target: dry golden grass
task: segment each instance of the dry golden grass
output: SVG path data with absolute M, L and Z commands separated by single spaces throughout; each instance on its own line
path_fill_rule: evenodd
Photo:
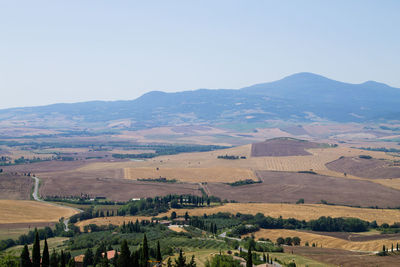
M 35 201 L 15 200 L 0 200 L 0 224 L 19 223 L 47 222 L 56 222 L 62 217 L 70 217 L 78 212 L 74 209 L 66 207 L 62 207 L 40 202 Z
M 164 177 L 170 180 L 174 179 L 179 181 L 186 182 L 194 183 L 203 182 L 219 182 L 226 183 L 239 180 L 252 179 L 257 180 L 253 171 L 247 169 L 233 168 L 220 167 L 204 168 L 166 168 L 162 167 L 157 170 L 156 168 L 152 167 L 141 167 L 137 168 L 124 168 L 125 178 L 132 179 L 151 178 L 155 178 Z
M 95 224 L 99 226 L 112 224 L 115 225 L 119 225 L 117 226 L 123 225 L 124 222 L 127 223 L 131 221 L 134 222 L 137 220 L 141 221 L 144 220 L 151 220 L 151 217 L 141 216 L 114 216 L 112 217 L 100 217 L 87 220 L 81 221 L 75 224 L 76 226 L 80 227 L 81 231 L 83 231 L 84 227 L 85 226 L 91 224 Z
M 391 244 L 395 244 L 400 241 L 400 240 L 380 239 L 381 240 L 364 241 L 360 242 L 350 241 L 338 238 L 306 232 L 293 230 L 277 229 L 262 229 L 254 233 L 256 239 L 263 238 L 268 238 L 274 242 L 279 236 L 284 238 L 297 236 L 301 238 L 301 245 L 304 245 L 307 241 L 310 245 L 314 242 L 317 246 L 317 247 L 341 249 L 357 251 L 380 251 L 383 245 L 386 245 L 386 247 L 390 248 Z
M 168 227 L 170 230 L 177 232 L 187 232 L 185 228 L 183 227 L 181 227 L 176 225 L 172 225 Z
M 295 218 L 301 220 L 305 220 L 316 219 L 322 216 L 341 217 L 353 217 L 368 221 L 376 220 L 379 224 L 386 223 L 392 224 L 395 222 L 400 222 L 400 211 L 392 209 L 378 209 L 356 208 L 341 206 L 334 206 L 318 204 L 290 204 L 268 203 L 228 203 L 224 205 L 208 208 L 184 209 L 175 209 L 163 214 L 158 215 L 161 217 L 166 215 L 170 216 L 171 212 L 175 211 L 178 215 L 183 216 L 187 212 L 193 216 L 202 216 L 204 213 L 209 214 L 214 214 L 220 212 L 229 212 L 233 214 L 239 213 L 250 214 L 262 213 L 266 216 L 277 217 L 281 216 L 284 218 Z

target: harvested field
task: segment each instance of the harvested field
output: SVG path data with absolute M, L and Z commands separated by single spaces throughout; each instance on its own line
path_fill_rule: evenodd
M 350 250 L 354 251 L 369 252 L 381 251 L 383 245 L 389 247 L 393 244 L 400 243 L 400 238 L 398 235 L 396 239 L 384 239 L 358 242 L 346 240 L 325 235 L 318 234 L 309 232 L 292 230 L 280 229 L 262 229 L 254 233 L 256 239 L 262 238 L 268 238 L 274 242 L 278 237 L 292 237 L 297 236 L 301 238 L 301 243 L 302 247 L 307 242 L 310 244 L 315 243 L 317 247 L 330 248 Z
M 31 177 L 14 174 L 6 173 L 2 173 L 0 176 L 0 199 L 24 200 L 29 200 L 34 182 Z
M 387 187 L 390 187 L 395 189 L 400 190 L 400 178 L 396 179 L 377 179 L 373 180 L 373 182 L 378 183 Z
M 336 266 L 351 267 L 359 266 L 374 267 L 378 266 L 381 267 L 390 267 L 397 266 L 400 259 L 400 256 L 390 256 L 382 257 L 365 253 L 351 251 L 339 249 L 335 249 L 311 247 L 285 247 L 285 253 L 292 253 L 299 255 L 322 262 Z
M 59 177 L 43 179 L 43 184 L 40 188 L 40 194 L 43 196 L 52 196 L 54 195 L 61 196 L 80 195 L 81 193 L 88 194 L 91 196 L 102 196 L 115 201 L 127 201 L 133 198 L 137 198 L 161 196 L 172 194 L 184 194 L 201 195 L 198 184 L 175 184 L 143 182 L 125 179 L 103 178 L 90 178 L 70 177 L 66 176 L 64 179 Z
M 393 162 L 385 160 L 381 160 L 373 158 L 372 159 L 368 159 L 356 157 L 344 157 L 326 164 L 329 170 L 330 169 L 337 172 L 346 173 L 359 177 L 369 178 L 374 179 L 379 179 L 400 178 L 400 166 L 393 166 Z
M 77 213 L 77 211 L 73 209 L 65 207 L 56 206 L 49 204 L 41 202 L 36 201 L 14 200 L 0 200 L 0 214 L 3 214 L 0 218 L 0 224 L 23 223 L 55 222 L 57 222 L 62 217 L 69 217 Z
M 91 224 L 95 224 L 99 226 L 108 225 L 110 224 L 115 225 L 121 226 L 124 222 L 127 223 L 133 221 L 131 222 L 136 222 L 136 220 L 142 221 L 143 220 L 147 220 L 151 221 L 151 217 L 143 216 L 114 216 L 110 217 L 100 217 L 87 220 L 81 221 L 75 224 L 76 226 L 80 227 L 81 231 L 83 231 L 84 227 L 85 226 Z
M 75 169 L 88 163 L 84 161 L 43 161 L 45 162 L 41 162 L 29 164 L 14 165 L 10 166 L 5 166 L 3 167 L 4 171 L 9 172 L 23 172 L 23 173 L 27 172 L 40 173 L 48 172 L 63 171 L 67 171 L 73 169 Z
M 307 141 L 290 138 L 277 138 L 273 139 L 267 140 L 263 142 L 252 144 L 251 157 L 269 157 L 292 156 L 296 156 L 311 155 L 306 149 L 316 148 L 321 147 L 321 144 L 316 143 Z
M 181 226 L 175 225 L 172 225 L 168 226 L 169 229 L 176 232 L 187 232 L 185 228 Z
M 131 179 L 152 178 L 157 178 L 162 177 L 166 178 L 170 180 L 174 179 L 183 182 L 214 182 L 229 183 L 233 181 L 243 180 L 250 179 L 257 179 L 253 171 L 247 169 L 233 168 L 220 167 L 220 168 L 215 167 L 211 168 L 160 168 L 140 167 L 138 168 L 125 168 L 125 178 Z
M 302 198 L 308 203 L 320 203 L 321 200 L 340 205 L 347 205 L 367 207 L 371 206 L 386 207 L 396 207 L 400 206 L 400 191 L 385 187 L 369 181 L 339 178 L 303 173 L 260 171 L 259 171 L 256 173 L 263 183 L 233 187 L 225 184 L 209 183 L 207 187 L 211 194 L 220 197 L 221 199 L 234 200 L 241 202 L 283 202 L 293 203 Z
M 259 213 L 276 218 L 280 216 L 284 218 L 294 218 L 300 220 L 307 220 L 316 219 L 322 216 L 341 217 L 353 217 L 368 221 L 376 220 L 380 224 L 385 223 L 392 224 L 395 222 L 400 222 L 400 211 L 392 209 L 380 209 L 356 208 L 341 206 L 335 206 L 319 204 L 290 204 L 268 203 L 228 203 L 221 206 L 217 206 L 208 208 L 182 209 L 174 209 L 164 214 L 160 214 L 159 217 L 166 216 L 170 216 L 171 212 L 175 211 L 178 216 L 182 216 L 187 212 L 192 216 L 199 216 L 214 214 L 220 212 L 228 212 L 234 214 L 238 213 L 247 214 L 255 214 Z

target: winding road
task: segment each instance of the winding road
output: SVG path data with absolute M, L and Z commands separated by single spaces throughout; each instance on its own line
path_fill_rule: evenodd
M 43 200 L 39 197 L 39 193 L 38 193 L 40 181 L 36 176 L 32 176 L 32 177 L 35 181 L 34 189 L 32 193 L 32 196 L 35 201 L 37 201 L 49 204 L 51 205 L 65 208 L 65 206 L 49 202 L 47 202 Z M 70 230 L 68 226 L 69 220 L 69 218 L 64 218 L 63 222 L 65 226 L 65 231 L 67 232 Z M 82 210 L 74 208 L 71 208 L 80 212 L 84 212 Z

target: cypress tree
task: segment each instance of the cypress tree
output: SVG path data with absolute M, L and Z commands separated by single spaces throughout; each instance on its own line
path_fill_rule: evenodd
M 175 259 L 175 267 L 186 267 L 186 257 L 183 256 L 183 253 L 181 248 L 178 259 Z
M 65 255 L 63 250 L 61 250 L 60 261 L 60 267 L 66 267 L 66 262 Z
M 391 252 L 395 251 L 394 250 L 394 247 L 392 242 L 391 247 Z
M 144 234 L 142 250 L 142 266 L 145 267 L 147 266 L 147 263 L 149 259 L 149 250 L 147 240 L 146 234 Z
M 396 249 L 398 252 L 399 250 L 399 244 L 397 242 Z
M 158 240 L 157 245 L 157 249 L 156 260 L 160 262 L 162 261 L 162 257 L 161 253 L 160 244 Z
M 246 267 L 251 267 L 253 266 L 252 257 L 251 247 L 249 247 L 248 252 L 246 263 Z
M 130 265 L 130 260 L 131 254 L 128 245 L 127 240 L 124 240 L 121 245 L 121 252 L 118 258 L 118 266 L 121 267 L 129 267 Z
M 167 261 L 167 267 L 172 267 L 172 262 L 170 256 Z
M 133 267 L 139 267 L 139 261 L 140 257 L 139 252 L 138 250 L 134 251 L 133 250 L 131 257 L 131 262 Z
M 53 248 L 53 251 L 50 257 L 50 267 L 58 267 L 58 258 L 57 254 Z
M 83 267 L 86 267 L 90 265 L 93 265 L 93 253 L 91 249 L 89 248 L 88 248 L 85 253 L 84 256 L 83 263 Z
M 47 239 L 45 238 L 43 251 L 42 258 L 42 267 L 49 267 L 50 263 L 50 258 L 48 248 Z
M 191 260 L 187 266 L 190 267 L 196 267 L 195 257 L 196 256 L 192 255 Z
M 119 260 L 118 250 L 115 250 L 115 252 L 114 257 L 112 262 L 114 266 L 118 266 L 118 258 Z
M 37 229 L 35 229 L 35 238 L 32 250 L 32 266 L 35 267 L 40 267 L 41 257 L 40 248 L 40 244 L 39 235 Z
M 75 262 L 74 258 L 71 258 L 68 263 L 68 267 L 75 267 Z
M 32 265 L 29 254 L 28 245 L 27 247 L 26 243 L 21 254 L 20 259 L 20 267 L 31 267 Z

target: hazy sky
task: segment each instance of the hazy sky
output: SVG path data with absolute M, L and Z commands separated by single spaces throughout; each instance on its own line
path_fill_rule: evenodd
M 0 108 L 93 100 L 133 99 L 150 90 L 175 91 L 202 88 L 238 88 L 257 83 L 275 80 L 297 72 L 313 72 L 338 80 L 355 83 L 373 79 L 400 88 L 400 1 L 375 0 L 343 1 L 263 1 L 259 0 L 227 1 L 214 0 L 150 1 L 84 0 L 46 1 L 34 0 L 24 1 L 0 0 Z

